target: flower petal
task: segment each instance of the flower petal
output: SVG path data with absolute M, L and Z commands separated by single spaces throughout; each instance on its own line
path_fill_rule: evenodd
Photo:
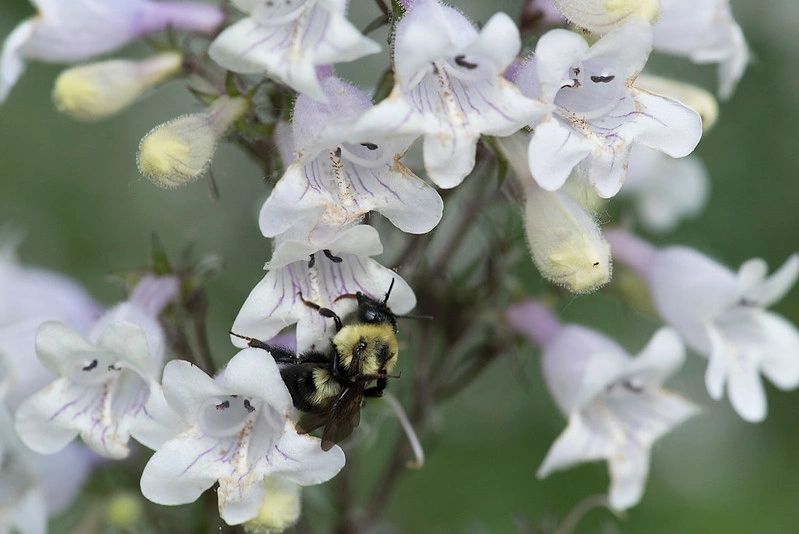
M 9 35 L 4 42 L 0 56 L 0 103 L 4 102 L 13 87 L 25 71 L 26 63 L 23 54 L 23 48 L 32 35 L 36 23 L 36 19 L 28 19 L 19 24 Z
M 197 366 L 187 361 L 181 360 L 172 360 L 165 366 L 162 383 L 164 397 L 169 404 L 186 423 L 191 424 L 195 422 L 202 403 L 210 397 L 222 396 L 228 393 Z
M 74 360 L 85 358 L 98 350 L 76 331 L 61 322 L 50 321 L 42 324 L 38 329 L 36 335 L 36 352 L 41 362 L 51 371 L 59 375 L 69 374 L 72 370 L 71 364 Z
M 230 480 L 225 480 L 220 483 L 219 489 L 217 490 L 218 496 L 220 517 L 229 525 L 238 525 L 246 522 L 257 516 L 260 509 L 263 504 L 266 493 L 263 483 L 255 483 L 242 486 Z
M 671 376 L 676 373 L 683 364 L 685 359 L 685 351 L 682 341 L 673 329 L 665 327 L 657 331 L 646 346 L 635 359 L 631 366 L 631 370 L 649 384 L 656 386 L 660 386 Z
M 613 445 L 604 436 L 597 434 L 590 429 L 579 414 L 574 414 L 569 419 L 568 426 L 551 447 L 537 473 L 538 478 L 544 478 L 553 472 L 565 469 L 581 463 L 607 458 L 613 452 Z
M 322 451 L 319 439 L 306 435 L 300 435 L 295 431 L 292 421 L 287 421 L 282 438 L 269 454 L 268 461 L 270 467 L 269 475 L 282 477 L 299 485 L 304 486 L 319 484 L 327 481 L 335 476 L 343 467 L 345 463 L 345 457 L 341 447 L 335 446 L 327 451 Z
M 697 112 L 672 99 L 649 93 L 639 89 L 632 89 L 637 105 L 641 107 L 636 112 L 636 117 L 630 128 L 634 133 L 636 141 L 676 158 L 687 156 L 697 147 L 702 135 L 702 120 Z
M 609 504 L 615 510 L 625 510 L 639 503 L 643 494 L 646 481 L 648 476 L 650 459 L 649 450 L 631 445 L 613 455 L 609 460 L 609 468 L 611 479 L 611 485 L 609 493 Z
M 230 360 L 223 372 L 221 380 L 231 394 L 250 396 L 266 400 L 268 404 L 280 413 L 288 412 L 292 405 L 291 398 L 275 361 L 269 353 L 263 350 L 254 348 L 248 348 L 241 351 Z
M 528 155 L 530 168 L 534 179 L 544 189 L 551 191 L 558 190 L 565 183 L 575 166 L 584 160 L 592 153 L 592 144 L 585 138 L 563 125 L 558 119 L 552 118 L 535 127 L 530 143 Z
M 168 441 L 154 453 L 143 470 L 140 484 L 142 493 L 145 497 L 155 503 L 165 505 L 175 505 L 193 502 L 217 481 L 214 465 L 217 441 L 213 439 L 188 432 L 175 439 Z
M 787 260 L 779 270 L 772 274 L 758 290 L 757 299 L 758 306 L 768 307 L 780 300 L 787 294 L 796 283 L 799 273 L 799 254 L 794 254 Z
M 62 414 L 73 407 L 86 396 L 86 392 L 73 384 L 67 379 L 62 378 L 55 381 L 44 389 L 30 397 L 19 406 L 15 414 L 15 429 L 21 440 L 33 451 L 43 454 L 52 454 L 62 449 L 78 435 L 79 431 L 77 427 L 64 421 Z

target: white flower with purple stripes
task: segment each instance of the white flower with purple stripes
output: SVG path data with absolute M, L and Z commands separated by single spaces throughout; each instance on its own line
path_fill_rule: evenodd
M 543 116 L 545 109 L 538 103 L 525 97 L 501 75 L 515 59 L 522 46 L 518 29 L 510 17 L 503 13 L 495 14 L 479 32 L 460 12 L 435 0 L 419 0 L 414 2 L 405 1 L 407 12 L 397 25 L 394 50 L 396 84 L 390 96 L 363 116 L 356 128 L 362 137 L 373 135 L 424 136 L 424 161 L 428 176 L 441 188 L 451 188 L 459 185 L 474 167 L 476 143 L 481 135 L 508 136 Z
M 298 351 L 304 351 L 321 342 L 326 343 L 333 330 L 333 322 L 321 316 L 315 306 L 331 309 L 342 317 L 356 310 L 356 300 L 347 297 L 359 292 L 375 298 L 382 297 L 394 284 L 387 304 L 397 314 L 407 313 L 415 306 L 416 300 L 412 288 L 398 275 L 369 257 L 383 253 L 377 230 L 370 226 L 356 225 L 337 233 L 329 241 L 316 241 L 312 245 L 303 239 L 293 239 L 289 233 L 277 238 L 272 259 L 267 265 L 267 274 L 250 293 L 234 322 L 232 329 L 236 334 L 264 340 L 272 338 L 285 328 L 296 324 L 297 344 Z M 231 340 L 236 346 L 246 346 L 246 341 L 232 335 Z
M 45 323 L 39 328 L 36 338 L 36 351 L 41 362 L 59 378 L 22 403 L 16 411 L 16 429 L 23 442 L 33 450 L 42 454 L 52 454 L 62 449 L 79 434 L 85 443 L 100 455 L 111 458 L 123 458 L 129 454 L 128 442 L 131 435 L 147 446 L 156 447 L 171 431 L 152 420 L 154 415 L 167 416 L 157 382 L 163 362 L 165 347 L 164 333 L 156 318 L 165 305 L 177 294 L 177 280 L 171 277 L 159 278 L 147 277 L 134 289 L 130 300 L 114 307 L 95 324 L 86 338 L 65 324 L 53 321 Z
M 231 71 L 242 73 L 266 73 L 298 91 L 319 100 L 324 100 L 325 96 L 317 76 L 317 67 L 355 60 L 363 56 L 380 52 L 380 46 L 360 33 L 345 17 L 348 0 L 233 0 L 233 4 L 249 15 L 220 34 L 212 44 L 209 53 L 218 64 Z
M 30 0 L 40 13 L 19 24 L 6 39 L 0 57 L 0 102 L 4 101 L 11 89 L 25 70 L 27 60 L 61 63 L 79 62 L 115 50 L 136 39 L 168 28 L 211 34 L 224 22 L 224 12 L 218 7 L 202 2 L 161 2 L 145 0 Z
M 185 430 L 159 448 L 145 467 L 141 481 L 142 495 L 159 504 L 176 505 L 192 502 L 218 482 L 218 498 L 220 515 L 229 524 L 240 524 L 255 517 L 264 503 L 266 495 L 264 480 L 267 476 L 284 479 L 303 486 L 319 484 L 335 476 L 344 465 L 344 452 L 337 446 L 323 452 L 318 438 L 298 434 L 291 418 L 294 412 L 290 394 L 282 380 L 277 364 L 268 352 L 252 348 L 243 350 L 231 359 L 224 371 L 214 380 L 193 364 L 181 360 L 169 362 L 164 371 L 163 386 L 166 399 L 187 426 Z
M 684 157 L 691 153 L 699 142 L 702 132 L 701 118 L 696 112 L 676 101 L 635 88 L 633 84 L 646 62 L 652 47 L 652 31 L 650 26 L 642 22 L 632 22 L 607 34 L 591 46 L 578 34 L 564 30 L 551 30 L 539 40 L 534 54 L 513 75 L 513 79 L 527 96 L 539 99 L 550 107 L 552 113 L 536 127 L 529 146 L 529 163 L 533 176 L 540 186 L 548 190 L 559 190 L 575 168 L 579 176 L 592 184 L 600 196 L 608 199 L 618 193 L 626 177 L 629 153 L 633 143 L 639 143 L 675 157 Z
M 268 237 L 274 237 L 289 230 L 313 240 L 338 231 L 340 227 L 361 221 L 368 212 L 375 211 L 383 215 L 403 231 L 418 234 L 429 232 L 439 223 L 443 210 L 443 203 L 438 193 L 399 161 L 409 143 L 381 136 L 354 142 L 346 142 L 353 122 L 371 107 L 371 101 L 363 91 L 331 75 L 321 82 L 329 103 L 321 104 L 302 94 L 297 100 L 293 114 L 292 135 L 279 145 L 291 144 L 296 153 L 282 155 L 289 161 L 293 160 L 261 209 L 259 222 L 262 233 Z M 285 132 L 279 130 L 279 135 L 286 136 Z

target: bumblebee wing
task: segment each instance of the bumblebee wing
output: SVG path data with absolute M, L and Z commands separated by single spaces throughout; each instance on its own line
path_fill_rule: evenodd
M 329 420 L 329 413 L 314 413 L 304 412 L 301 416 L 295 428 L 299 434 L 308 434 L 319 428 L 325 426 Z
M 331 410 L 329 420 L 324 430 L 322 438 L 322 449 L 326 451 L 331 449 L 334 445 L 346 439 L 360 423 L 360 412 L 364 396 L 363 393 L 364 390 L 362 385 L 354 385 L 344 390 L 337 399 Z

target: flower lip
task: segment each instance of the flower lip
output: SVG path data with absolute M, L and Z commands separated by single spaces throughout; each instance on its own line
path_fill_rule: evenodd
M 303 13 L 314 1 L 308 0 L 266 0 L 259 5 L 252 13 L 253 18 L 261 25 L 266 26 L 279 26 L 293 21 L 299 18 Z
M 208 436 L 219 438 L 234 436 L 242 430 L 245 426 L 254 425 L 260 410 L 269 408 L 264 402 L 258 399 L 236 395 L 228 395 L 219 397 L 209 397 L 202 405 L 199 412 L 198 425 L 201 431 Z

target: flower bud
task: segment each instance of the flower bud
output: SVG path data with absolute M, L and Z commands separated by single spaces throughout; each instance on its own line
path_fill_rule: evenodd
M 265 492 L 265 498 L 257 516 L 244 524 L 244 530 L 249 534 L 265 534 L 281 532 L 297 523 L 301 509 L 301 494 L 299 486 L 282 478 L 268 477 L 264 480 Z
M 636 79 L 635 86 L 640 89 L 674 99 L 695 110 L 701 117 L 704 131 L 708 131 L 715 125 L 719 114 L 719 107 L 716 98 L 708 91 L 692 84 L 653 75 L 643 74 Z
M 586 293 L 596 290 L 610 280 L 611 270 L 610 249 L 595 221 L 574 198 L 562 190 L 550 192 L 539 187 L 531 175 L 527 162 L 527 135 L 518 133 L 512 136 L 496 139 L 497 145 L 506 158 L 527 195 L 525 219 L 526 234 L 534 263 L 544 278 L 556 284 L 564 286 L 573 293 Z
M 120 529 L 130 529 L 138 523 L 142 516 L 143 508 L 140 496 L 134 494 L 129 492 L 124 492 L 113 496 L 106 507 L 106 518 L 109 524 Z
M 553 283 L 564 286 L 573 293 L 589 293 L 604 285 L 610 280 L 611 272 L 610 249 L 597 224 L 580 206 L 574 199 L 562 192 L 548 192 L 531 183 L 528 188 L 525 215 L 525 225 L 528 241 L 534 262 L 542 275 Z
M 137 161 L 139 171 L 156 185 L 166 188 L 176 187 L 189 183 L 202 175 L 212 161 L 218 141 L 235 121 L 245 114 L 249 102 L 244 98 L 221 96 L 204 112 L 186 115 L 157 126 L 146 135 L 140 143 Z
M 622 26 L 634 18 L 639 18 L 651 23 L 658 17 L 660 9 L 659 0 L 554 0 L 556 5 L 567 19 L 575 25 L 598 34 L 603 34 Z
M 56 80 L 53 93 L 53 100 L 58 110 L 78 120 L 89 121 L 104 119 L 121 111 L 132 104 L 149 89 L 163 82 L 181 71 L 182 56 L 175 52 L 167 52 L 142 61 L 122 60 L 112 60 L 74 67 L 63 71 Z

